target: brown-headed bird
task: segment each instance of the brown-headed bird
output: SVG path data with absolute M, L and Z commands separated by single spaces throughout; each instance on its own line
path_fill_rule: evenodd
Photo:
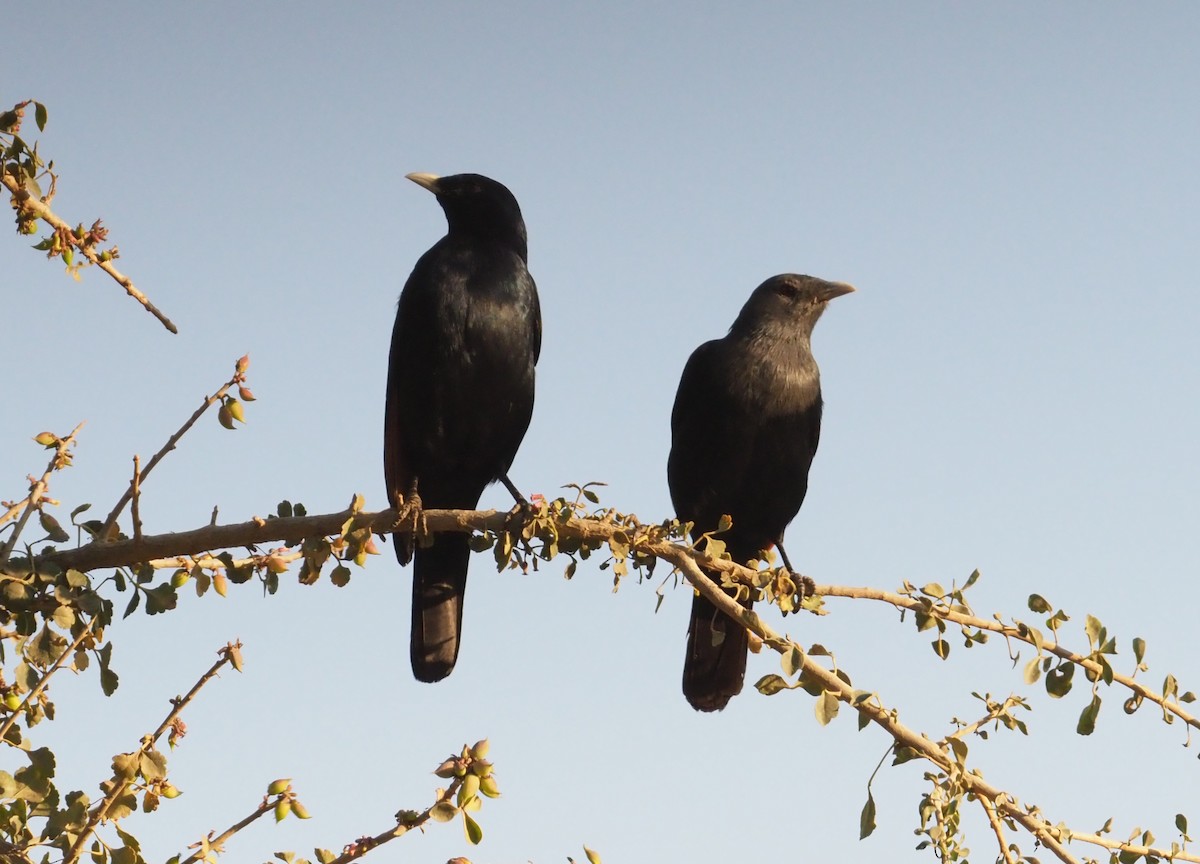
M 716 531 L 722 515 L 730 515 L 733 526 L 721 536 L 733 561 L 744 564 L 774 545 L 779 546 L 786 567 L 792 570 L 782 546 L 784 530 L 798 512 L 806 496 L 810 466 L 818 446 L 822 411 L 819 371 L 809 344 L 814 325 L 831 299 L 854 291 L 852 286 L 803 275 L 783 274 L 766 280 L 754 290 L 725 337 L 704 343 L 692 353 L 683 371 L 672 413 L 672 444 L 668 464 L 668 483 L 678 519 L 694 523 L 693 538 Z M 697 593 L 693 599 L 683 676 L 683 691 L 689 703 L 699 711 L 722 710 L 743 687 L 747 658 L 747 632 Z
M 385 476 L 390 503 L 398 508 L 414 505 L 426 509 L 474 509 L 487 485 L 501 480 L 519 502 L 525 500 L 506 476 L 531 420 L 534 398 L 535 366 L 540 352 L 541 322 L 538 293 L 527 267 L 527 236 L 519 205 L 507 187 L 477 173 L 448 176 L 414 173 L 406 177 L 434 194 L 447 217 L 448 233 L 419 258 L 401 293 L 390 348 L 384 442 Z M 415 558 L 410 655 L 416 679 L 431 683 L 447 677 L 455 666 L 460 644 L 463 602 L 470 551 L 466 533 L 442 533 L 429 546 L 415 547 L 412 534 L 393 534 L 397 558 L 403 566 Z

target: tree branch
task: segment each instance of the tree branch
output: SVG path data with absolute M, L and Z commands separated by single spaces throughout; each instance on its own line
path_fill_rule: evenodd
M 95 620 L 93 617 L 69 646 L 62 653 L 50 669 L 39 679 L 37 684 L 26 694 L 19 707 L 15 709 L 0 727 L 0 741 L 6 740 L 9 731 L 21 715 L 24 708 L 44 690 L 48 683 L 50 678 L 66 664 L 68 658 L 72 656 L 92 630 Z
M 135 471 L 133 479 L 106 519 L 98 535 L 102 538 L 107 537 L 125 507 L 140 490 L 140 485 L 165 456 L 174 449 L 179 441 L 211 406 L 223 400 L 230 388 L 240 383 L 245 377 L 245 367 L 248 363 L 248 359 L 244 357 L 235 364 L 235 375 L 213 394 L 206 397 L 194 412 L 149 461 L 144 470 L 140 470 L 135 456 Z M 136 541 L 140 532 L 140 524 L 135 516 L 134 532 Z
M 818 585 L 815 592 L 821 596 L 876 600 L 899 608 L 933 615 L 951 623 L 999 634 L 1006 638 L 1023 642 L 1037 648 L 1038 644 L 1029 634 L 1021 632 L 1018 627 L 995 620 L 982 619 L 971 615 L 940 607 L 929 608 L 919 600 L 896 593 L 872 588 L 826 585 Z M 1174 715 L 1193 728 L 1200 730 L 1200 719 L 1183 709 L 1181 705 L 1151 690 L 1134 678 L 1113 671 L 1111 678 L 1141 697 L 1156 704 L 1166 712 Z M 1097 675 L 1103 672 L 1102 666 L 1094 661 L 1063 647 L 1054 641 L 1042 640 L 1041 649 Z
M 69 449 L 73 444 L 76 436 L 85 424 L 85 421 L 78 424 L 66 438 L 60 439 L 55 442 L 55 453 L 42 476 L 31 488 L 29 496 L 9 510 L 10 515 L 17 508 L 23 507 L 11 537 L 0 552 L 0 569 L 4 568 L 19 537 L 32 513 L 36 510 L 49 484 L 49 479 L 53 473 L 70 462 Z
M 144 737 L 137 753 L 147 754 L 160 737 L 172 726 L 183 710 L 195 697 L 201 688 L 214 678 L 223 666 L 229 664 L 240 670 L 241 662 L 240 652 L 241 642 L 235 642 L 226 645 L 220 652 L 220 659 L 201 676 L 186 695 L 172 700 L 173 708 L 153 733 Z M 63 859 L 63 864 L 73 864 L 78 861 L 87 842 L 98 826 L 106 817 L 115 802 L 129 789 L 134 781 L 114 774 L 111 787 L 103 799 L 92 808 L 88 821 Z
M 366 528 L 380 534 L 396 531 L 396 510 L 362 513 L 353 507 L 340 513 L 284 519 L 264 519 L 111 543 L 94 542 L 75 550 L 51 551 L 36 557 L 32 563 L 39 568 L 48 564 L 85 570 L 205 553 L 215 549 L 279 542 L 294 545 L 306 537 L 335 535 Z M 752 585 L 762 574 L 726 560 L 712 560 L 687 545 L 663 539 L 669 532 L 661 525 L 644 526 L 613 513 L 590 517 L 570 516 L 570 505 L 554 504 L 562 509 L 550 513 L 546 504 L 532 517 L 557 540 L 586 541 L 594 552 L 606 544 L 616 557 L 651 556 L 669 562 L 709 601 L 781 654 L 791 654 L 799 647 L 766 626 L 758 615 L 741 607 L 700 568 Z M 1044 819 L 1036 808 L 1022 808 L 1014 798 L 967 769 L 958 756 L 965 756 L 961 738 L 948 737 L 938 744 L 900 723 L 895 712 L 854 690 L 842 678 L 801 654 L 800 674 L 881 727 L 894 741 L 933 764 L 965 792 L 988 800 L 997 817 L 1017 823 L 1066 864 L 1077 861 L 1063 845 L 1073 839 L 1133 853 L 1139 848 L 1093 835 L 1073 833 Z M 817 594 L 872 599 L 1033 644 L 1033 637 L 1015 627 L 927 604 L 903 595 L 871 589 L 819 585 Z M 487 531 L 503 539 L 514 521 L 507 512 L 424 510 L 424 529 L 429 533 Z M 1044 640 L 1041 647 L 1070 662 L 1099 671 L 1098 663 Z M 1164 701 L 1129 677 L 1116 675 L 1113 679 L 1161 705 Z M 1170 703 L 1163 706 L 1194 726 L 1195 720 Z M 1200 857 L 1175 851 L 1174 859 L 1200 863 Z M 394 829 L 363 841 L 372 843 L 395 834 Z M 516 541 L 508 536 L 504 548 L 511 549 Z M 1152 854 L 1169 857 L 1166 850 L 1152 850 Z
M 12 194 L 19 210 L 23 210 L 44 221 L 52 227 L 63 237 L 69 238 L 72 245 L 88 258 L 91 263 L 99 267 L 111 276 L 133 298 L 155 317 L 173 334 L 179 333 L 176 325 L 150 301 L 146 295 L 136 288 L 132 280 L 117 269 L 110 259 L 103 259 L 90 245 L 80 242 L 74 235 L 73 229 L 52 211 L 48 205 L 24 188 L 18 179 L 6 171 L 0 171 L 0 181 Z

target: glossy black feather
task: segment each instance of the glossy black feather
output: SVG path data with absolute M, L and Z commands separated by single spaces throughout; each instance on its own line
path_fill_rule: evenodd
M 541 322 L 536 284 L 528 272 L 525 228 L 517 202 L 505 186 L 484 176 L 468 174 L 437 178 L 424 174 L 409 177 L 434 193 L 445 211 L 449 232 L 419 259 L 401 293 L 390 349 L 384 452 L 388 499 L 396 506 L 416 490 L 425 509 L 474 509 L 485 487 L 507 473 L 530 422 L 534 400 L 534 368 L 540 352 Z M 439 535 L 432 546 L 414 548 L 411 535 L 392 535 L 401 565 L 414 558 L 411 658 L 414 675 L 421 681 L 438 681 L 452 672 L 458 653 L 469 550 L 464 535 Z
M 694 523 L 693 538 L 716 530 L 722 514 L 732 516 L 733 527 L 721 536 L 732 559 L 743 564 L 782 539 L 784 531 L 799 510 L 806 496 L 809 470 L 819 442 L 822 405 L 819 371 L 810 347 L 811 331 L 829 299 L 852 290 L 851 286 L 786 273 L 767 280 L 754 291 L 725 337 L 705 343 L 694 351 L 683 370 L 672 414 L 672 446 L 668 463 L 668 482 L 678 519 Z M 742 688 L 746 667 L 747 631 L 718 612 L 710 602 L 696 594 L 693 601 L 683 679 L 684 696 L 699 711 L 721 710 Z

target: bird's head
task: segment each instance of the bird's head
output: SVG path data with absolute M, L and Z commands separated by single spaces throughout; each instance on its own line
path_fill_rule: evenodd
M 506 243 L 514 247 L 524 260 L 527 256 L 527 242 L 526 231 L 518 202 L 509 189 L 497 181 L 479 174 L 460 174 L 441 177 L 426 173 L 409 173 L 407 178 L 433 193 L 445 212 L 450 234 L 470 235 Z
M 759 330 L 766 326 L 781 326 L 808 336 L 830 300 L 855 291 L 854 287 L 846 283 L 828 281 L 807 275 L 781 274 L 769 278 L 756 288 L 734 322 L 731 332 L 747 332 Z

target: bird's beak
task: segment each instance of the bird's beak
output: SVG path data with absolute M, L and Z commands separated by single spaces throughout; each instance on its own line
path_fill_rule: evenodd
M 432 192 L 436 195 L 438 191 L 438 175 L 427 173 L 408 173 L 406 178 Z
M 823 301 L 828 301 L 841 296 L 854 292 L 856 289 L 851 285 L 847 283 L 837 282 L 827 282 L 825 287 L 822 291 L 820 296 Z

